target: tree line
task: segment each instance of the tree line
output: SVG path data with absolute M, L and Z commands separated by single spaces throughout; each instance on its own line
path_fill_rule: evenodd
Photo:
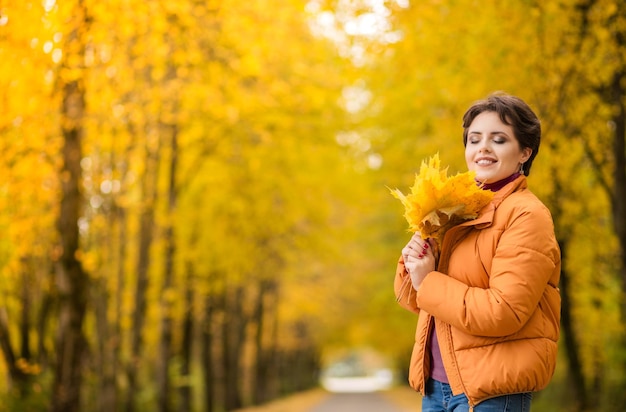
M 140 410 L 223 411 L 259 403 L 316 385 L 319 370 L 333 348 L 367 344 L 397 360 L 399 371 L 407 366 L 415 320 L 396 306 L 391 284 L 397 253 L 408 237 L 399 204 L 386 188 L 408 186 L 422 159 L 437 153 L 453 169 L 463 170 L 460 117 L 469 104 L 495 90 L 504 90 L 526 99 L 542 119 L 543 141 L 529 184 L 551 209 L 563 258 L 561 359 L 552 385 L 538 398 L 537 408 L 584 411 L 615 409 L 626 404 L 622 388 L 626 379 L 626 163 L 626 8 L 616 0 L 500 2 L 321 1 L 149 1 L 128 6 L 125 0 L 50 2 L 11 1 L 0 6 L 0 170 L 5 177 L 0 184 L 0 398 L 9 410 Z

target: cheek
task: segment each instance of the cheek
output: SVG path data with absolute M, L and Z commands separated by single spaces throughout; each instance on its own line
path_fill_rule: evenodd
M 471 150 L 467 150 L 469 149 L 466 146 L 465 154 L 465 158 L 466 164 L 469 170 L 473 170 L 474 166 L 475 166 L 473 160 L 472 162 L 473 156 L 473 154 Z

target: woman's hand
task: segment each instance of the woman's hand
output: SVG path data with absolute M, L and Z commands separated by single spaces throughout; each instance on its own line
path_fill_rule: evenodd
M 417 290 L 428 273 L 435 270 L 436 259 L 434 255 L 433 246 L 429 240 L 430 239 L 423 240 L 417 232 L 402 250 L 402 255 L 404 260 L 404 264 L 411 278 L 411 281 L 414 289 Z

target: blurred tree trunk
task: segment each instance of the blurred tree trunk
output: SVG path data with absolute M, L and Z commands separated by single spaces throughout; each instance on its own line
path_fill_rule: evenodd
M 217 409 L 216 400 L 216 388 L 217 380 L 215 374 L 215 369 L 217 363 L 213 353 L 215 339 L 213 329 L 216 308 L 214 295 L 213 297 L 210 290 L 204 301 L 204 317 L 201 332 L 202 337 L 201 342 L 202 367 L 204 376 L 204 390 L 205 412 L 212 412 Z
M 271 322 L 268 326 L 265 321 L 271 314 L 277 311 L 276 305 L 271 303 L 276 301 L 275 296 L 275 291 L 277 286 L 275 280 L 260 280 L 259 285 L 255 311 L 253 321 L 256 326 L 255 343 L 254 347 L 256 352 L 256 356 L 253 393 L 253 404 L 258 405 L 266 402 L 276 397 L 275 383 L 276 377 L 273 372 L 275 372 L 274 364 L 275 358 L 276 343 L 273 338 L 276 327 L 275 322 Z M 270 329 L 269 338 L 265 336 Z
M 119 250 L 116 245 L 117 237 L 117 213 L 115 205 L 111 204 L 112 208 L 102 212 L 108 223 L 104 229 L 90 232 L 89 249 L 99 248 L 100 270 L 105 274 L 94 279 L 91 291 L 95 321 L 95 331 L 96 335 L 95 344 L 97 351 L 93 361 L 97 377 L 97 394 L 92 401 L 99 412 L 108 412 L 117 408 L 117 381 L 118 344 L 119 336 L 117 332 L 116 319 L 110 319 L 111 308 L 115 303 L 117 296 L 110 288 L 110 274 L 115 274 L 117 269 L 116 262 Z
M 178 130 L 174 125 L 171 136 L 169 179 L 167 211 L 167 225 L 165 232 L 164 278 L 161 293 L 161 327 L 159 363 L 157 371 L 158 399 L 158 408 L 160 412 L 168 412 L 172 409 L 171 400 L 171 384 L 169 370 L 169 363 L 172 356 L 172 338 L 173 332 L 172 303 L 174 260 L 176 251 L 174 226 L 177 197 L 177 187 L 176 183 L 178 154 Z
M 134 399 L 138 389 L 138 372 L 142 365 L 143 331 L 146 317 L 147 299 L 147 292 L 149 284 L 148 274 L 151 262 L 150 255 L 150 249 L 153 242 L 153 230 L 155 225 L 154 208 L 158 196 L 157 186 L 160 157 L 158 140 L 154 146 L 145 141 L 145 163 L 146 167 L 143 177 L 142 194 L 144 200 L 140 217 L 138 256 L 136 269 L 135 300 L 135 308 L 132 319 L 130 363 L 127 367 L 128 386 L 125 407 L 126 412 L 133 412 L 135 408 Z M 145 134 L 149 136 L 150 132 Z
M 268 377 L 269 369 L 268 358 L 264 344 L 265 326 L 264 318 L 265 314 L 265 305 L 267 282 L 262 280 L 259 283 L 254 313 L 251 322 L 255 325 L 256 329 L 254 339 L 255 360 L 253 396 L 252 403 L 256 405 L 263 403 L 268 400 L 268 387 L 269 381 Z
M 82 325 L 86 307 L 87 277 L 78 258 L 79 249 L 78 220 L 80 216 L 80 206 L 81 200 L 79 188 L 80 182 L 80 140 L 82 128 L 78 123 L 64 130 L 64 165 L 62 176 L 63 196 L 58 227 L 62 246 L 62 253 L 57 271 L 60 303 L 60 313 L 58 355 L 53 393 L 53 411 L 66 412 L 78 411 L 80 403 L 81 360 L 84 344 L 82 333 Z M 83 97 L 81 87 L 75 81 L 65 86 L 65 105 L 67 112 L 82 111 Z
M 241 361 L 245 339 L 246 322 L 243 309 L 244 295 L 244 290 L 243 286 L 236 286 L 234 292 L 225 291 L 225 303 L 224 319 L 222 327 L 222 356 L 224 379 L 224 405 L 226 411 L 231 411 L 243 407 L 241 388 Z
M 561 326 L 563 334 L 563 339 L 566 350 L 566 356 L 568 367 L 568 377 L 572 384 L 573 388 L 572 394 L 576 398 L 577 410 L 581 412 L 589 411 L 589 404 L 580 356 L 579 340 L 575 332 L 574 323 L 572 313 L 571 293 L 569 285 L 570 275 L 568 271 L 562 268 L 561 272 L 560 285 L 562 302 L 561 311 Z M 568 246 L 568 242 L 566 237 L 562 236 L 557 240 L 561 248 L 562 260 L 566 262 L 566 253 Z
M 620 304 L 622 324 L 626 324 L 626 111 L 624 83 L 626 79 L 626 62 L 622 62 L 622 66 L 619 71 L 614 74 L 613 83 L 611 87 L 611 102 L 614 109 L 613 122 L 614 126 L 613 151 L 615 162 L 613 172 L 613 191 L 611 199 L 613 223 L 619 246 L 618 252 L 619 266 L 619 274 L 621 281 L 621 295 Z M 626 46 L 626 33 L 620 32 L 617 35 L 617 42 L 621 50 Z M 618 392 L 618 399 L 616 405 L 626 405 L 626 394 L 623 390 Z M 621 370 L 626 372 L 626 356 L 622 356 Z M 626 333 L 622 333 L 622 347 L 626 347 Z M 622 9 L 626 9 L 622 4 Z
M 613 172 L 613 189 L 611 195 L 611 200 L 614 230 L 617 236 L 619 243 L 620 274 L 621 278 L 622 290 L 624 296 L 621 301 L 622 319 L 626 322 L 626 205 L 626 105 L 625 101 L 626 97 L 624 81 L 626 81 L 626 64 L 624 64 L 619 71 L 614 74 L 609 97 L 609 102 L 614 109 L 612 121 L 614 129 L 613 144 L 613 154 L 615 158 L 615 162 Z M 618 45 L 623 48 L 626 44 L 623 38 L 626 34 L 618 36 Z
M 114 299 L 115 303 L 113 331 L 111 351 L 112 351 L 113 364 L 111 368 L 111 372 L 115 381 L 110 382 L 109 393 L 107 403 L 115 407 L 108 410 L 118 410 L 120 403 L 120 391 L 116 382 L 121 368 L 122 330 L 122 320 L 123 316 L 122 307 L 123 297 L 126 284 L 127 273 L 124 265 L 127 260 L 127 244 L 128 240 L 127 225 L 127 215 L 126 210 L 118 205 L 115 205 L 113 215 L 118 228 L 117 237 L 117 247 L 115 272 L 117 280 L 116 282 L 117 286 Z
M 82 377 L 82 360 L 85 344 L 82 328 L 87 304 L 88 278 L 79 259 L 80 245 L 78 222 L 81 215 L 81 205 L 83 200 L 81 194 L 81 142 L 84 132 L 85 110 L 84 65 L 85 43 L 88 21 L 87 11 L 83 2 L 78 0 L 69 24 L 71 28 L 63 51 L 62 71 L 59 80 L 62 92 L 62 133 L 63 139 L 61 181 L 62 198 L 60 204 L 60 213 L 57 225 L 61 245 L 60 256 L 57 266 L 57 285 L 60 305 L 59 312 L 57 355 L 52 392 L 51 412 L 78 412 L 80 408 L 80 396 Z
M 20 326 L 20 350 L 22 358 L 30 361 L 32 357 L 30 347 L 31 311 L 33 310 L 32 306 L 31 291 L 32 289 L 29 283 L 30 279 L 30 274 L 33 269 L 28 267 L 30 259 L 22 259 L 22 264 L 23 270 L 22 279 L 22 306 Z
M 116 409 L 116 402 L 115 367 L 117 360 L 115 357 L 116 353 L 114 346 L 116 338 L 113 331 L 114 327 L 108 320 L 108 314 L 110 302 L 110 298 L 107 288 L 106 281 L 99 281 L 94 285 L 94 289 L 93 298 L 97 334 L 98 362 L 96 366 L 99 379 L 99 391 L 96 401 L 99 412 L 107 412 Z
M 194 318 L 193 303 L 195 296 L 193 285 L 193 266 L 191 262 L 187 262 L 186 269 L 187 275 L 185 285 L 185 302 L 184 306 L 185 310 L 182 326 L 181 361 L 181 376 L 183 380 L 183 384 L 180 388 L 180 394 L 181 402 L 179 412 L 191 412 L 193 403 L 191 385 L 191 369 L 194 329 Z
M 30 348 L 31 346 L 31 315 L 34 309 L 34 304 L 31 283 L 35 264 L 30 257 L 21 259 L 22 276 L 21 277 L 21 313 L 19 325 L 19 347 L 18 358 L 24 360 L 30 364 L 33 360 L 33 355 Z M 30 378 L 29 374 L 17 367 L 17 373 L 14 373 L 12 378 L 14 387 L 20 397 L 26 397 L 30 390 Z
M 109 286 L 109 268 L 115 269 L 115 265 L 108 266 L 108 262 L 113 263 L 117 257 L 115 245 L 115 211 L 107 213 L 108 227 L 92 234 L 94 245 L 101 245 L 101 259 L 106 263 L 101 265 L 101 270 L 106 271 L 107 275 L 101 276 L 94 280 L 91 295 L 95 320 L 96 343 L 97 350 L 94 362 L 98 380 L 98 391 L 94 401 L 99 412 L 107 412 L 116 409 L 117 396 L 116 375 L 117 371 L 118 353 L 116 349 L 118 338 L 116 331 L 116 326 L 109 317 L 110 310 L 116 296 L 112 296 Z
M 37 355 L 40 363 L 43 365 L 47 365 L 49 355 L 47 351 L 45 343 L 48 336 L 47 329 L 48 321 L 53 312 L 55 301 L 49 292 L 45 292 L 42 298 L 36 324 L 37 348 Z M 50 272 L 49 275 L 52 279 L 54 276 L 53 269 L 49 268 Z
M 108 371 L 110 375 L 104 379 L 102 389 L 101 412 L 118 410 L 120 404 L 121 392 L 117 382 L 121 367 L 122 333 L 123 313 L 122 306 L 124 293 L 126 286 L 127 272 L 124 265 L 127 261 L 128 233 L 127 211 L 125 207 L 120 205 L 117 197 L 113 197 L 111 204 L 112 208 L 109 215 L 109 227 L 115 229 L 111 236 L 116 238 L 112 243 L 115 249 L 111 251 L 115 263 L 111 266 L 111 270 L 114 274 L 116 287 L 112 298 L 114 303 L 113 312 L 113 320 L 109 328 L 110 340 L 108 347 L 110 363 Z M 114 154 L 111 160 L 111 165 L 119 164 L 119 176 L 125 176 L 128 172 L 128 158 L 132 145 L 126 149 L 125 157 L 118 163 Z

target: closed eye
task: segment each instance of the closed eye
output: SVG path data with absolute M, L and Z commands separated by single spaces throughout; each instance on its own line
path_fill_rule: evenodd
M 481 139 L 482 138 L 478 135 L 473 135 L 475 136 L 470 135 L 468 139 L 468 143 L 473 144 L 479 143 Z

